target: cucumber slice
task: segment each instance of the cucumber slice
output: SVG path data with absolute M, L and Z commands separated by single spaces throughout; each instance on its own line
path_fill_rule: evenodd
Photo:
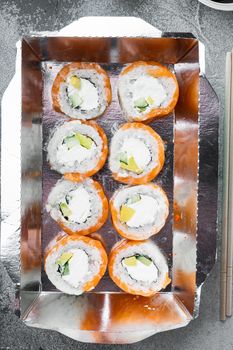
M 59 206 L 63 216 L 64 216 L 64 218 L 68 220 L 69 217 L 72 213 L 67 204 L 65 203 L 60 203 L 60 204 Z
M 75 136 L 78 141 L 79 141 L 80 145 L 86 148 L 87 149 L 91 149 L 93 142 L 93 140 L 89 137 L 85 135 L 79 133 L 78 132 Z
M 82 98 L 77 94 L 79 93 L 74 93 L 70 95 L 69 96 L 69 101 L 71 105 L 72 108 L 76 108 L 79 107 L 82 102 Z
M 124 265 L 131 266 L 136 266 L 137 264 L 137 260 L 135 256 L 131 256 L 133 257 L 130 257 L 123 259 L 123 262 L 126 264 Z
M 63 267 L 61 274 L 63 276 L 69 275 L 69 262 L 67 262 Z
M 134 107 L 136 107 L 139 112 L 144 112 L 147 108 L 149 105 L 146 99 L 144 98 L 140 98 L 135 101 L 134 102 Z
M 144 108 L 148 107 L 149 104 L 148 103 L 145 98 L 139 98 L 135 101 L 134 102 L 134 106 L 140 109 L 144 109 Z
M 135 213 L 135 210 L 125 205 L 122 205 L 120 212 L 120 221 L 123 222 L 127 222 L 132 218 Z
M 145 108 L 137 108 L 137 110 L 141 113 L 145 111 L 146 111 L 147 107 L 143 107 Z
M 150 266 L 152 264 L 152 260 L 144 256 L 137 256 L 137 260 L 138 260 L 142 263 L 147 266 Z
M 58 266 L 57 273 L 58 271 L 61 275 L 61 277 L 69 274 L 69 261 L 68 261 L 63 265 L 58 264 Z
M 133 195 L 128 201 L 127 204 L 132 204 L 140 201 L 141 200 L 141 196 L 138 194 Z
M 56 264 L 58 265 L 58 270 L 57 270 L 61 275 L 62 276 L 68 275 L 69 273 L 69 262 L 72 257 L 73 257 L 73 253 L 67 252 L 66 252 L 62 254 L 59 259 L 56 260 Z
M 128 164 L 127 152 L 126 154 L 126 152 L 122 152 L 119 154 L 119 158 L 120 162 L 125 163 L 123 164 Z
M 63 266 L 64 265 L 73 257 L 73 253 L 68 252 L 64 252 L 60 257 L 60 258 L 56 260 L 56 264 Z
M 76 76 L 72 76 L 70 79 L 70 84 L 75 88 L 79 89 L 81 85 L 81 80 L 80 78 Z

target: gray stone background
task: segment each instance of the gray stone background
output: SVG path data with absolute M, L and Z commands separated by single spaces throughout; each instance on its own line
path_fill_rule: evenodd
M 14 73 L 15 55 L 15 43 L 23 34 L 27 34 L 31 31 L 54 30 L 61 28 L 79 17 L 93 15 L 108 15 L 123 16 L 128 15 L 140 17 L 164 31 L 178 31 L 191 32 L 205 44 L 206 50 L 206 60 L 207 76 L 219 97 L 222 106 L 224 105 L 224 77 L 225 53 L 233 48 L 233 12 L 221 12 L 208 8 L 194 0 L 105 0 L 101 1 L 85 0 L 19 0 L 14 1 L 0 0 L 0 93 L 1 97 Z M 199 317 L 185 328 L 159 334 L 137 344 L 120 346 L 81 344 L 53 331 L 40 330 L 26 327 L 12 312 L 13 288 L 11 280 L 2 265 L 0 269 L 0 349 L 50 350 L 55 349 L 107 349 L 144 349 L 171 350 L 175 349 L 184 350 L 203 350 L 207 349 L 216 350 L 233 350 L 233 318 L 224 323 L 219 321 L 219 274 L 220 268 L 218 262 L 203 288 Z M 223 114 L 223 106 L 221 108 L 221 119 Z

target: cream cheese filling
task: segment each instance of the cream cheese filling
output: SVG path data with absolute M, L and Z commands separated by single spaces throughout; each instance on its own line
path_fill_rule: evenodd
M 72 166 L 76 160 L 79 163 L 87 159 L 90 159 L 93 155 L 95 151 L 96 147 L 95 143 L 93 142 L 91 147 L 92 148 L 88 149 L 82 146 L 78 143 L 71 148 L 69 149 L 65 143 L 62 143 L 62 144 L 58 146 L 57 153 L 56 158 L 57 156 L 57 161 L 62 164 L 66 164 Z
M 70 259 L 68 263 L 69 267 L 69 273 L 66 275 L 62 276 L 62 279 L 68 283 L 75 288 L 77 288 L 83 281 L 88 272 L 89 265 L 87 253 L 84 250 L 80 249 L 72 249 L 68 251 L 73 254 L 72 258 Z
M 136 80 L 136 81 L 132 86 L 133 103 L 139 99 L 143 98 L 147 101 L 150 108 L 157 107 L 158 107 L 164 102 L 167 97 L 167 94 L 165 89 L 158 79 L 148 75 L 144 75 L 140 77 Z
M 136 203 L 128 204 L 126 203 L 127 207 L 128 207 L 132 208 L 135 212 L 131 219 L 127 221 L 127 225 L 130 227 L 137 227 L 137 228 L 141 226 L 153 224 L 155 222 L 157 214 L 159 209 L 157 200 L 154 198 L 148 195 L 140 195 L 141 200 L 134 202 Z
M 79 107 L 83 110 L 89 110 L 94 109 L 98 107 L 99 101 L 98 91 L 96 87 L 87 79 L 82 78 L 78 78 L 80 79 L 80 87 L 78 88 L 74 87 L 72 84 L 68 83 L 68 89 L 67 87 L 68 96 L 77 95 L 81 98 L 80 102 Z
M 151 283 L 156 281 L 158 278 L 158 270 L 156 266 L 152 263 L 148 266 L 144 264 L 138 260 L 135 266 L 129 266 L 125 264 L 124 260 L 122 260 L 122 264 L 127 271 L 131 278 L 136 280 L 138 281 L 147 282 Z
M 76 189 L 72 191 L 66 196 L 66 201 L 64 198 L 64 202 L 67 202 L 67 205 L 70 212 L 69 217 L 68 216 L 69 221 L 79 223 L 84 223 L 90 215 L 91 211 L 91 207 L 90 196 L 88 192 L 84 187 L 81 186 Z
M 150 151 L 146 144 L 141 140 L 137 138 L 133 137 L 129 137 L 124 140 L 120 151 L 121 153 L 125 153 L 127 154 L 127 158 L 133 157 L 136 163 L 140 169 L 144 170 L 151 160 L 151 156 Z

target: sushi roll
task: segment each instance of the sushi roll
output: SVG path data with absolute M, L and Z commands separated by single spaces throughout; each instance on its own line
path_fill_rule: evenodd
M 130 187 L 125 187 L 116 191 L 111 199 L 110 204 L 113 225 L 119 234 L 124 237 L 131 240 L 144 240 L 159 232 L 165 224 L 167 218 L 169 213 L 169 203 L 166 195 L 162 188 L 154 184 L 150 183 L 150 184 L 141 185 Z
M 52 189 L 48 197 L 46 208 L 51 216 L 60 226 L 65 232 L 72 235 L 73 234 L 86 235 L 96 231 L 103 226 L 108 216 L 108 201 L 101 186 L 98 182 L 88 178 L 81 182 L 75 182 L 61 178 Z
M 106 271 L 107 265 L 107 255 L 105 250 L 100 242 L 89 237 L 83 236 L 76 236 L 67 236 L 63 237 L 53 246 L 48 249 L 45 255 L 45 270 L 49 279 L 56 288 L 67 294 L 78 295 L 91 290 L 95 288 Z
M 110 81 L 106 72 L 96 63 L 75 62 L 64 66 L 58 73 L 54 81 L 52 88 L 52 98 L 53 106 L 56 111 L 64 114 L 69 117 L 84 120 L 95 118 L 103 114 L 109 104 L 110 104 L 112 95 Z
M 156 244 L 150 241 L 135 242 L 133 241 L 122 240 L 113 247 L 109 257 L 109 262 L 108 267 L 110 276 L 117 286 L 127 293 L 145 296 L 151 296 L 163 289 L 171 282 L 168 273 L 168 267 L 166 259 Z
M 127 67 L 123 69 L 119 77 L 118 88 L 118 93 L 120 104 L 126 119 L 129 121 L 144 121 L 149 120 L 167 115 L 172 112 L 178 100 L 179 94 L 179 86 L 175 75 L 166 67 L 156 62 L 147 62 L 139 61 L 128 65 Z
M 163 167 L 165 158 L 164 151 L 164 144 L 161 138 L 152 128 L 141 123 L 126 123 L 116 132 L 112 139 L 110 150 L 109 166 L 115 180 L 133 185 L 147 183 L 156 177 Z
M 75 120 L 66 122 L 57 128 L 49 141 L 47 148 L 47 159 L 52 169 L 57 171 L 62 174 L 65 174 L 65 178 L 78 181 L 91 176 L 100 170 L 105 163 L 108 151 L 107 138 L 101 127 L 96 123 L 92 121 L 87 122 Z

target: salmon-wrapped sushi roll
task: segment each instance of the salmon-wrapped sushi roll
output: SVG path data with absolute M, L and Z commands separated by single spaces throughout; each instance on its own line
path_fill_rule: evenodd
M 163 167 L 165 158 L 164 151 L 164 144 L 161 138 L 152 128 L 141 123 L 126 123 L 117 131 L 113 137 L 111 142 L 109 164 L 113 176 L 117 181 L 130 184 L 141 184 L 149 182 L 156 177 Z
M 129 121 L 144 121 L 149 120 L 167 115 L 172 112 L 178 100 L 179 92 L 178 82 L 175 75 L 166 67 L 156 62 L 147 62 L 139 61 L 130 64 L 125 68 L 122 71 L 119 77 L 118 90 L 119 101 L 126 119 Z
M 65 178 L 78 181 L 91 176 L 100 170 L 104 166 L 108 153 L 107 138 L 102 128 L 96 123 L 92 121 L 87 122 L 73 121 L 69 121 L 57 127 L 54 132 L 48 143 L 47 150 L 47 158 L 51 168 L 62 174 L 65 174 Z
M 144 240 L 159 232 L 165 224 L 169 213 L 169 203 L 166 195 L 162 188 L 152 183 L 148 184 L 129 187 L 125 187 L 116 191 L 111 199 L 110 204 L 113 224 L 118 233 L 125 238 L 132 240 Z
M 53 106 L 56 111 L 63 113 L 69 117 L 84 120 L 95 118 L 103 114 L 107 107 L 111 102 L 111 87 L 109 78 L 106 72 L 98 64 L 94 63 L 75 62 L 64 66 L 58 73 L 54 81 L 52 88 L 52 96 Z
M 100 184 L 90 178 L 88 178 L 81 182 L 75 182 L 64 179 L 59 180 L 52 189 L 48 197 L 46 208 L 51 216 L 60 226 L 66 233 L 71 234 L 87 235 L 98 230 L 106 222 L 108 215 L 108 201 Z
M 45 270 L 49 279 L 56 288 L 67 294 L 78 295 L 91 290 L 95 288 L 106 271 L 107 265 L 107 255 L 105 250 L 100 242 L 89 237 L 79 236 L 72 236 L 67 236 L 63 237 L 53 246 L 48 249 L 45 256 Z
M 168 267 L 167 262 L 163 254 L 155 243 L 148 241 L 136 242 L 132 241 L 122 240 L 113 247 L 109 257 L 109 262 L 108 267 L 110 276 L 117 286 L 127 293 L 145 296 L 151 296 L 163 289 L 171 282 L 168 273 Z

